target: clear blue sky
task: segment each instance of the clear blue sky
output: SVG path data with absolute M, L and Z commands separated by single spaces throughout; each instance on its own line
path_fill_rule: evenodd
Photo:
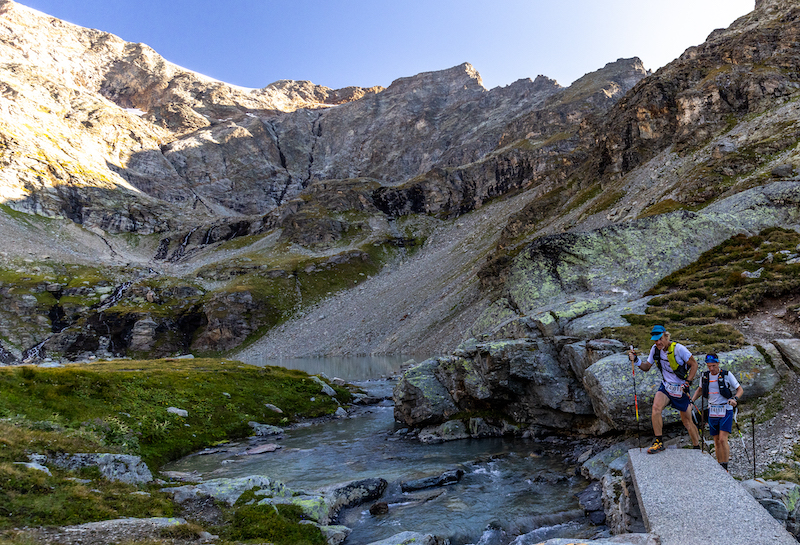
M 168 60 L 183 67 L 232 84 L 259 88 L 280 79 L 307 80 L 330 87 L 388 85 L 395 79 L 470 62 L 480 73 L 488 89 L 542 73 L 564 85 L 619 58 L 639 56 L 648 69 L 657 69 L 680 55 L 688 46 L 701 44 L 712 30 L 726 26 L 755 7 L 752 0 L 295 0 L 20 0 L 22 4 L 69 22 L 113 33 L 127 41 L 146 43 Z

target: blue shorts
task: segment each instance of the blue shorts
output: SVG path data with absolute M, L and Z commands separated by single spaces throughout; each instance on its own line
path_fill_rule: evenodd
M 685 412 L 688 408 L 691 400 L 689 396 L 684 392 L 680 398 L 676 398 L 671 396 L 667 391 L 665 387 L 663 381 L 658 390 L 659 392 L 663 392 L 667 397 L 670 403 L 674 408 L 680 412 Z
M 733 423 L 733 410 L 728 410 L 725 417 L 711 417 L 708 422 L 710 435 L 715 436 L 719 434 L 719 431 L 724 431 L 731 434 Z

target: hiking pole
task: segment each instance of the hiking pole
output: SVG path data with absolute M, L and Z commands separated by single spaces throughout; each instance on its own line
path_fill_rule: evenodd
M 746 447 L 741 429 L 738 423 L 738 406 L 734 410 L 734 414 L 733 419 L 740 437 L 740 439 L 748 461 L 749 463 L 750 458 L 749 453 Z
M 690 403 L 694 410 L 692 419 L 694 424 L 699 427 L 700 440 L 701 452 L 704 452 L 704 445 L 705 447 L 704 438 L 704 425 L 702 421 L 703 414 L 701 410 L 697 408 L 695 403 L 690 397 Z M 699 418 L 694 416 L 695 413 L 700 414 Z M 696 417 L 696 422 L 694 421 Z
M 706 423 L 705 420 L 706 416 L 705 409 L 705 397 L 701 394 L 702 399 L 701 404 L 701 424 L 702 428 L 701 437 L 701 453 L 704 453 L 705 444 L 704 433 Z M 701 382 L 703 380 L 701 377 Z
M 753 460 L 753 479 L 756 479 L 756 450 L 755 427 L 755 415 L 751 414 L 752 438 Z
M 634 394 L 634 398 L 635 414 L 637 425 L 637 444 L 640 451 L 641 451 L 640 428 L 639 420 L 638 403 L 638 399 L 636 387 L 635 372 L 635 360 L 631 359 Z M 635 351 L 632 343 L 629 347 L 631 351 Z

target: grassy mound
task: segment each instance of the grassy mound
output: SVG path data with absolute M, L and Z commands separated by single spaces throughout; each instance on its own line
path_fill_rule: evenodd
M 719 352 L 739 348 L 745 344 L 742 334 L 729 324 L 721 321 L 736 319 L 757 309 L 768 299 L 797 294 L 800 290 L 800 263 L 795 262 L 800 254 L 800 234 L 794 231 L 778 228 L 770 228 L 755 236 L 737 235 L 701 255 L 697 261 L 663 278 L 646 295 L 654 295 L 644 315 L 625 315 L 631 326 L 605 329 L 604 335 L 641 347 L 650 347 L 649 332 L 654 324 L 663 324 L 672 334 L 672 339 L 689 345 L 697 352 Z
M 177 510 L 172 500 L 155 486 L 143 488 L 149 494 L 133 494 L 141 488 L 102 479 L 96 468 L 76 472 L 50 467 L 52 475 L 17 464 L 28 461 L 28 455 L 87 452 L 115 452 L 140 455 L 151 469 L 190 452 L 224 441 L 252 434 L 248 421 L 281 425 L 302 418 L 332 414 L 338 406 L 332 398 L 321 393 L 322 387 L 305 373 L 276 367 L 257 368 L 236 361 L 208 359 L 166 359 L 145 361 L 119 360 L 54 368 L 41 368 L 28 366 L 0 368 L 0 470 L 0 531 L 27 526 L 76 524 L 119 517 L 173 516 Z M 296 525 L 295 517 L 282 515 L 273 521 L 282 527 Z M 341 402 L 350 401 L 351 392 L 333 385 Z M 170 406 L 188 411 L 186 418 L 166 411 Z M 281 407 L 283 415 L 266 408 L 267 403 Z M 238 531 L 251 532 L 243 520 Z

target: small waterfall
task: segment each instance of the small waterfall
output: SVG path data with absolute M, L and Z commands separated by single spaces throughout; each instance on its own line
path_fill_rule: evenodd
M 124 295 L 126 290 L 132 285 L 132 281 L 128 281 L 116 287 L 110 296 L 103 301 L 98 305 L 95 308 L 100 310 L 112 307 L 122 299 Z
M 170 262 L 174 262 L 178 260 L 185 255 L 186 248 L 192 235 L 200 226 L 196 226 L 186 234 L 179 247 L 172 254 L 169 259 Z
M 40 360 L 44 358 L 45 354 L 43 346 L 50 337 L 48 337 L 36 345 L 32 347 L 25 350 L 22 355 L 22 361 L 25 363 L 31 363 Z

